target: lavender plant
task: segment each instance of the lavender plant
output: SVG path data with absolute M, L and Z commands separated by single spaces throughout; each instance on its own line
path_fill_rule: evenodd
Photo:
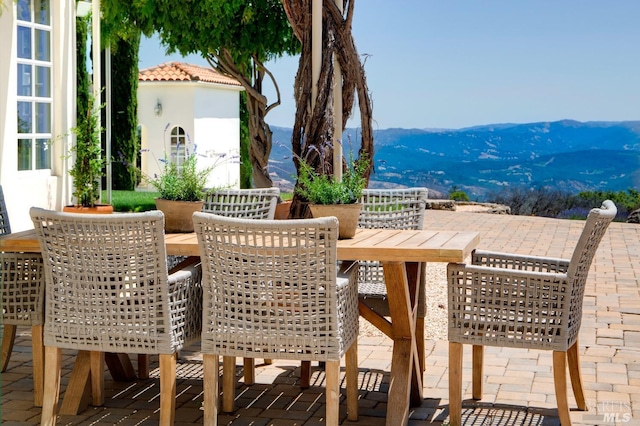
M 190 154 L 182 164 L 180 169 L 176 163 L 169 161 L 166 157 L 160 160 L 163 164 L 163 170 L 161 174 L 156 176 L 152 179 L 148 179 L 150 184 L 160 193 L 160 198 L 179 201 L 199 201 L 203 199 L 206 194 L 206 186 L 209 173 L 213 170 L 214 166 L 199 170 L 197 167 L 197 158 L 195 154 Z
M 353 151 L 350 151 L 347 166 L 343 173 L 341 181 L 336 180 L 334 176 L 326 173 L 319 173 L 304 159 L 298 158 L 299 163 L 298 184 L 295 188 L 296 193 L 311 203 L 316 204 L 352 204 L 358 202 L 367 183 L 365 175 L 369 165 L 368 157 L 362 157 L 354 160 Z M 328 152 L 333 147 L 329 141 L 318 146 L 311 147 L 311 151 L 315 151 L 319 156 L 322 171 L 326 171 Z

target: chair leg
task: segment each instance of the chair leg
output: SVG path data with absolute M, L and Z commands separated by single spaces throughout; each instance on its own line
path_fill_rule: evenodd
M 303 389 L 307 389 L 310 387 L 311 369 L 311 361 L 301 361 L 300 380 L 300 388 Z
M 217 426 L 217 422 L 219 403 L 219 355 L 203 354 L 203 378 L 204 382 L 203 387 L 204 394 L 203 398 L 204 408 L 204 425 L 211 426 Z
M 105 354 L 104 352 L 99 352 L 93 351 L 90 353 L 91 361 L 91 384 L 92 406 L 102 406 L 105 400 L 104 385 L 104 376 Z
M 255 358 L 243 358 L 244 374 L 244 381 L 246 385 L 253 385 L 255 382 Z
M 418 353 L 418 358 L 421 370 L 423 373 L 426 369 L 425 362 L 425 319 L 420 317 L 416 321 L 416 337 Z
M 125 353 L 106 352 L 105 355 L 105 361 L 111 376 L 114 381 L 127 382 L 136 381 L 137 376 L 129 355 Z
M 568 359 L 568 364 L 571 382 L 577 405 L 579 410 L 587 411 L 588 409 L 585 397 L 580 365 L 580 358 L 578 344 L 578 340 L 569 348 L 567 353 Z
M 325 424 L 329 426 L 337 426 L 339 423 L 339 412 L 340 390 L 339 379 L 340 361 L 326 361 L 325 367 L 326 383 L 326 420 Z
M 61 349 L 54 347 L 45 347 L 45 378 L 44 388 L 45 390 L 43 400 L 41 416 L 41 425 L 48 426 L 54 426 L 56 423 L 57 409 L 60 387 L 61 364 L 62 354 Z
M 222 411 L 229 413 L 234 411 L 235 387 L 235 357 L 229 356 L 223 356 L 223 376 Z
M 137 359 L 138 359 L 137 363 L 138 371 L 138 379 L 143 380 L 149 379 L 150 356 L 149 354 L 138 354 Z
M 159 354 L 160 378 L 160 419 L 159 424 L 163 426 L 174 425 L 175 411 L 176 387 L 176 354 Z
M 43 325 L 32 325 L 32 351 L 34 394 L 34 405 L 37 407 L 41 407 L 43 402 L 44 386 L 44 355 L 43 332 Z
M 559 419 L 562 426 L 571 426 L 571 421 L 568 404 L 568 400 L 566 383 L 567 353 L 563 351 L 553 351 L 553 366 L 554 384 L 558 408 Z
M 5 372 L 9 362 L 14 344 L 16 334 L 17 326 L 10 324 L 4 324 L 3 327 L 2 350 L 2 357 L 1 372 Z
M 91 371 L 92 365 L 91 352 L 84 350 L 79 350 L 76 357 L 65 391 L 63 400 L 59 412 L 64 415 L 75 415 L 87 408 L 91 400 Z M 46 358 L 49 354 L 45 354 L 45 364 L 48 360 Z
M 449 342 L 449 404 L 450 426 L 459 426 L 463 423 L 461 421 L 462 415 L 462 372 L 463 350 L 463 346 L 461 343 Z
M 357 354 L 358 346 L 356 337 L 356 339 L 346 353 L 346 381 L 347 403 L 347 419 L 350 421 L 358 421 L 358 359 Z
M 481 400 L 483 392 L 483 346 L 479 345 L 472 345 L 472 396 L 474 400 Z

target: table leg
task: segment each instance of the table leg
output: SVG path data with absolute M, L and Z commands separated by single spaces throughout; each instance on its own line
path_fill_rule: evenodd
M 422 373 L 419 362 L 415 337 L 416 307 L 417 299 L 416 295 L 419 271 L 419 265 L 411 263 L 409 267 L 403 262 L 383 262 L 383 266 L 392 321 L 392 337 L 394 341 L 391 371 L 391 380 L 387 410 L 386 426 L 404 425 L 408 424 L 409 402 L 422 401 Z

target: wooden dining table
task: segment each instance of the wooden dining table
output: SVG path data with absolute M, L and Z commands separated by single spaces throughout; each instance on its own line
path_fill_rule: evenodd
M 421 266 L 426 262 L 463 262 L 479 242 L 479 233 L 466 231 L 366 229 L 358 229 L 354 238 L 338 240 L 337 254 L 338 260 L 372 260 L 381 262 L 384 273 L 391 319 L 370 317 L 366 318 L 393 340 L 393 345 L 386 422 L 386 426 L 407 425 L 410 406 L 420 404 L 423 399 L 422 369 L 419 362 L 416 324 L 417 316 L 417 294 Z M 164 235 L 167 255 L 199 256 L 198 242 L 195 233 Z M 34 230 L 30 230 L 0 237 L 0 251 L 40 252 Z

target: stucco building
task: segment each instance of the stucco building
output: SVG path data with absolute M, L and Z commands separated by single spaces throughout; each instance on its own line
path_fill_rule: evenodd
M 210 67 L 205 67 L 179 62 L 171 62 L 140 70 L 139 75 L 138 100 L 138 118 L 141 129 L 142 160 L 141 167 L 143 175 L 152 177 L 159 172 L 163 166 L 162 160 L 177 162 L 178 166 L 188 155 L 197 155 L 199 167 L 215 166 L 209 177 L 208 187 L 218 187 L 222 186 L 239 187 L 240 181 L 240 166 L 239 162 L 240 148 L 240 93 L 243 89 L 238 81 L 218 73 Z M 146 189 L 144 179 L 140 189 Z

